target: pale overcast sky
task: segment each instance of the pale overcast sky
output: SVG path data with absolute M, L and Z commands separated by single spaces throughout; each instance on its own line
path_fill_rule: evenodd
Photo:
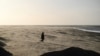
M 100 0 L 0 0 L 0 25 L 100 25 Z

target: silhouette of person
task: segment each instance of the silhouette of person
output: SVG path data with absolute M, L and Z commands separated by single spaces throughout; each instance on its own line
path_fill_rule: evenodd
M 45 38 L 44 33 L 45 32 L 42 32 L 41 37 L 41 42 L 43 42 Z

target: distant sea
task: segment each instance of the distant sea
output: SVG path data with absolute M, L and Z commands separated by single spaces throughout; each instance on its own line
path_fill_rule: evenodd
M 100 33 L 100 25 L 0 25 L 1 26 L 6 27 L 4 26 L 9 27 L 31 27 L 29 26 L 36 27 L 52 27 L 56 28 L 57 26 L 57 28 L 62 27 L 68 27 L 80 30 L 89 32 L 93 32 Z
M 100 25 L 46 25 L 44 26 L 51 27 L 69 27 L 80 30 L 90 32 L 100 33 Z

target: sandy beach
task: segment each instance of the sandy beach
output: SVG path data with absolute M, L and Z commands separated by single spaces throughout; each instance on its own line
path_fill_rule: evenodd
M 46 26 L 48 27 L 41 26 L 37 27 L 38 26 L 0 26 L 0 41 L 4 43 L 6 45 L 0 46 L 3 48 L 7 51 L 11 53 L 14 56 L 39 56 L 45 53 L 50 52 L 63 50 L 71 47 L 77 47 L 81 48 L 85 50 L 91 50 L 95 52 L 100 53 L 100 33 L 95 33 L 82 31 L 80 30 L 74 29 L 71 27 L 50 27 Z M 45 38 L 44 42 L 39 41 L 41 40 L 40 36 L 41 38 L 41 33 L 44 32 L 45 34 Z

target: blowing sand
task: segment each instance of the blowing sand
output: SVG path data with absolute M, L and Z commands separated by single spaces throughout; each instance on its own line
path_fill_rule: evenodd
M 100 34 L 98 33 L 85 32 L 83 31 L 74 29 L 70 27 L 47 27 L 39 26 L 41 27 L 33 26 L 0 26 L 0 37 L 5 39 L 8 40 L 3 42 L 7 45 L 3 47 L 8 51 L 14 55 L 12 56 L 39 56 L 47 52 L 57 51 L 65 49 L 71 47 L 78 47 L 88 50 L 92 50 L 97 52 L 100 53 Z M 45 32 L 45 38 L 44 42 L 39 41 L 41 40 L 40 36 L 41 38 L 41 33 L 44 32 Z

